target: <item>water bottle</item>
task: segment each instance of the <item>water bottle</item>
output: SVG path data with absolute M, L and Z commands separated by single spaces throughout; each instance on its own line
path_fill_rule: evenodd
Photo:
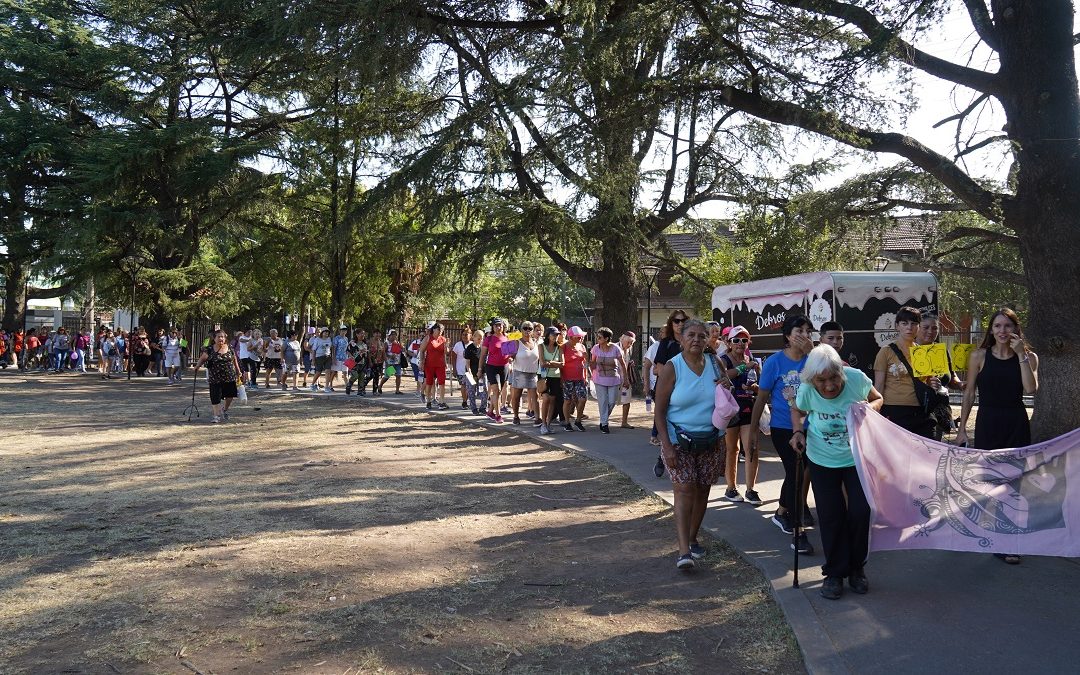
M 645 404 L 646 412 L 651 413 L 653 409 L 653 402 L 650 396 L 647 393 L 645 400 Z

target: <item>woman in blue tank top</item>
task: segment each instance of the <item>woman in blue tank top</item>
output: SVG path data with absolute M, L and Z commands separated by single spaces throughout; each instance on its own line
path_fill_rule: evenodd
M 657 381 L 654 417 L 661 445 L 661 456 L 673 483 L 675 514 L 679 551 L 678 569 L 692 569 L 705 552 L 698 542 L 698 533 L 708 502 L 710 490 L 723 470 L 719 431 L 712 424 L 716 385 L 723 377 L 713 355 L 704 353 L 707 337 L 706 325 L 697 320 L 687 320 L 682 327 L 682 352 L 660 367 Z

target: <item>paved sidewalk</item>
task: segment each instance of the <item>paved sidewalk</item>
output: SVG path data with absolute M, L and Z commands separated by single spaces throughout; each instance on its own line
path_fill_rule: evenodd
M 766 503 L 759 507 L 721 501 L 722 488 L 716 488 L 704 524 L 714 536 L 725 540 L 762 571 L 796 635 L 810 673 L 1014 672 L 1019 673 L 1080 673 L 1080 559 L 1029 557 L 1019 566 L 1008 566 L 990 555 L 931 551 L 904 551 L 872 554 L 867 569 L 872 591 L 863 597 L 848 593 L 836 602 L 819 597 L 821 555 L 800 558 L 800 589 L 792 588 L 790 539 L 770 522 L 784 471 L 768 439 L 762 446 L 761 476 L 757 488 Z M 459 409 L 460 398 L 450 395 L 451 410 L 436 413 L 482 427 L 496 427 L 602 460 L 670 503 L 672 496 L 670 481 L 652 475 L 657 449 L 647 442 L 651 419 L 640 400 L 634 402 L 630 421 L 637 429 L 621 429 L 614 418 L 610 436 L 598 432 L 595 404 L 587 407 L 586 433 L 558 431 L 541 437 L 531 425 L 498 424 Z M 388 394 L 365 401 L 422 413 L 426 409 L 414 396 Z M 279 391 L 258 389 L 249 405 L 257 405 L 260 397 L 290 395 Z M 341 391 L 334 394 L 299 393 L 316 397 L 331 397 L 348 404 Z M 812 544 L 820 551 L 818 533 L 808 531 Z M 675 570 L 675 534 L 672 530 L 672 574 Z

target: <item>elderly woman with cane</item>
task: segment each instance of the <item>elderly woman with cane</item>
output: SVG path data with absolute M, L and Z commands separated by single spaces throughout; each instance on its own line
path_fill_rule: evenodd
M 673 484 L 675 518 L 679 551 L 677 569 L 691 570 L 706 553 L 698 542 L 698 532 L 708 504 L 710 489 L 724 470 L 721 432 L 713 424 L 716 385 L 726 381 L 722 368 L 716 364 L 714 355 L 705 353 L 707 330 L 701 321 L 690 319 L 683 323 L 681 333 L 681 352 L 659 367 L 656 389 L 654 420 L 661 446 L 661 457 Z
M 883 398 L 868 377 L 859 370 L 845 366 L 836 351 L 830 345 L 820 345 L 811 351 L 800 374 L 801 383 L 794 404 L 790 406 L 793 432 L 790 443 L 800 459 L 805 452 L 819 517 L 819 524 L 825 561 L 822 571 L 825 577 L 820 593 L 825 599 L 840 599 L 845 576 L 852 591 L 858 594 L 868 593 L 869 586 L 864 570 L 868 552 L 871 512 L 857 473 L 849 441 L 847 413 L 852 404 L 866 400 L 872 409 L 881 410 Z M 796 470 L 797 481 L 802 471 Z M 808 421 L 807 431 L 802 431 Z

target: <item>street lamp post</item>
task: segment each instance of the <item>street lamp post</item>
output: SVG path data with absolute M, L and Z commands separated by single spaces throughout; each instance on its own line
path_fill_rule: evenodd
M 660 271 L 659 267 L 652 265 L 645 265 L 640 268 L 646 282 L 647 302 L 647 310 L 642 339 L 640 348 L 639 363 L 644 363 L 644 355 L 650 334 L 651 312 L 651 301 L 652 289 L 655 282 Z M 647 389 L 649 383 L 642 383 Z

